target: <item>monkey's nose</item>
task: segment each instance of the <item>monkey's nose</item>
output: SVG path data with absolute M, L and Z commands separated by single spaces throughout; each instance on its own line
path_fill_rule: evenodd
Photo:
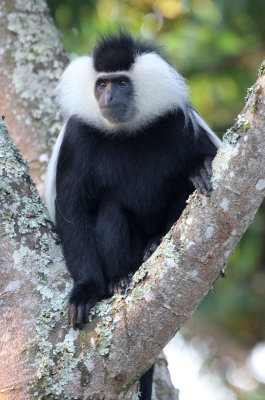
M 107 92 L 106 96 L 107 104 L 111 104 L 113 102 L 114 98 L 113 94 L 110 90 L 109 92 Z

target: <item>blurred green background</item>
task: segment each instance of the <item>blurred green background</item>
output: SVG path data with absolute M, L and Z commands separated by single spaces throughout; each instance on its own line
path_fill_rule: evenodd
M 265 0 L 259 0 L 123 0 L 48 0 L 48 5 L 58 27 L 62 33 L 62 40 L 68 53 L 87 54 L 95 43 L 99 33 L 124 27 L 136 36 L 141 36 L 149 40 L 154 40 L 165 47 L 171 61 L 187 80 L 190 87 L 191 101 L 215 131 L 221 136 L 226 129 L 232 125 L 234 120 L 243 107 L 247 90 L 255 82 L 260 65 L 265 56 Z M 214 289 L 207 297 L 186 326 L 193 335 L 212 335 L 217 340 L 215 355 L 215 360 L 222 360 L 224 356 L 233 358 L 235 365 L 243 365 L 249 356 L 252 348 L 259 342 L 264 341 L 265 259 L 265 238 L 264 215 L 264 205 L 255 218 L 230 260 L 226 271 L 228 279 L 219 279 Z M 224 382 L 239 400 L 265 399 L 264 386 L 261 379 L 256 380 L 245 367 L 245 371 L 256 384 L 245 386 L 230 378 L 224 364 L 222 372 Z

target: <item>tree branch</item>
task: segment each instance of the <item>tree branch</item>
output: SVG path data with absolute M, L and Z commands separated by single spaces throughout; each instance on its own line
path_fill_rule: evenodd
M 81 332 L 76 332 L 68 327 L 64 314 L 68 284 L 68 276 L 65 271 L 60 248 L 57 244 L 36 191 L 29 178 L 27 168 L 8 138 L 4 122 L 0 126 L 1 185 L 0 208 L 0 225 L 1 229 L 0 250 L 3 266 L 0 273 L 1 313 L 0 336 L 12 343 L 12 352 L 3 347 L 1 361 L 6 363 L 1 369 L 6 372 L 1 378 L 9 399 L 23 399 L 53 395 L 57 399 L 77 398 L 84 399 L 135 399 L 135 383 L 143 372 L 153 364 L 161 350 L 188 318 L 211 288 L 230 255 L 255 214 L 265 194 L 265 142 L 264 137 L 265 115 L 265 75 L 262 67 L 261 73 L 243 112 L 232 129 L 227 133 L 224 146 L 220 150 L 214 162 L 214 191 L 209 199 L 195 193 L 190 197 L 188 206 L 156 251 L 134 276 L 126 295 L 116 295 L 95 307 L 93 321 Z

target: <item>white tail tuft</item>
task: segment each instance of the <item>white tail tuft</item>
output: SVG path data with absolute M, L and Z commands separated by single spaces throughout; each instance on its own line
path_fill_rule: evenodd
M 54 146 L 51 158 L 47 167 L 45 177 L 45 196 L 46 204 L 48 211 L 50 217 L 53 222 L 55 222 L 55 209 L 56 187 L 56 175 L 57 163 L 61 145 L 63 140 L 65 130 L 66 122 L 63 126 Z

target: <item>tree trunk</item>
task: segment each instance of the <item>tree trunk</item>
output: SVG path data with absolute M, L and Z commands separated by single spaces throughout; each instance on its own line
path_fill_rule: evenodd
M 36 184 L 41 195 L 43 191 L 43 178 L 50 152 L 61 127 L 62 123 L 55 100 L 55 87 L 68 61 L 66 54 L 60 41 L 58 32 L 49 14 L 49 10 L 44 0 L 1 0 L 0 9 L 0 47 L 1 51 L 0 64 L 0 83 L 1 103 L 0 112 L 6 116 L 13 141 L 19 146 L 24 157 L 28 160 L 32 177 Z
M 1 314 L 0 335 L 2 339 L 0 385 L 4 398 L 13 399 L 49 398 L 62 399 L 136 399 L 136 383 L 142 373 L 152 365 L 162 349 L 197 307 L 212 286 L 233 250 L 255 214 L 265 194 L 265 133 L 265 76 L 263 67 L 243 113 L 239 116 L 235 125 L 226 135 L 224 146 L 220 149 L 214 162 L 213 191 L 210 198 L 193 194 L 181 217 L 164 239 L 160 246 L 134 276 L 126 295 L 118 294 L 96 305 L 92 322 L 81 333 L 69 328 L 65 317 L 66 293 L 69 287 L 69 277 L 65 269 L 61 251 L 37 193 L 29 178 L 25 164 L 10 142 L 4 122 L 0 126 L 1 185 L 0 204 L 0 250 L 2 267 L 0 273 Z

